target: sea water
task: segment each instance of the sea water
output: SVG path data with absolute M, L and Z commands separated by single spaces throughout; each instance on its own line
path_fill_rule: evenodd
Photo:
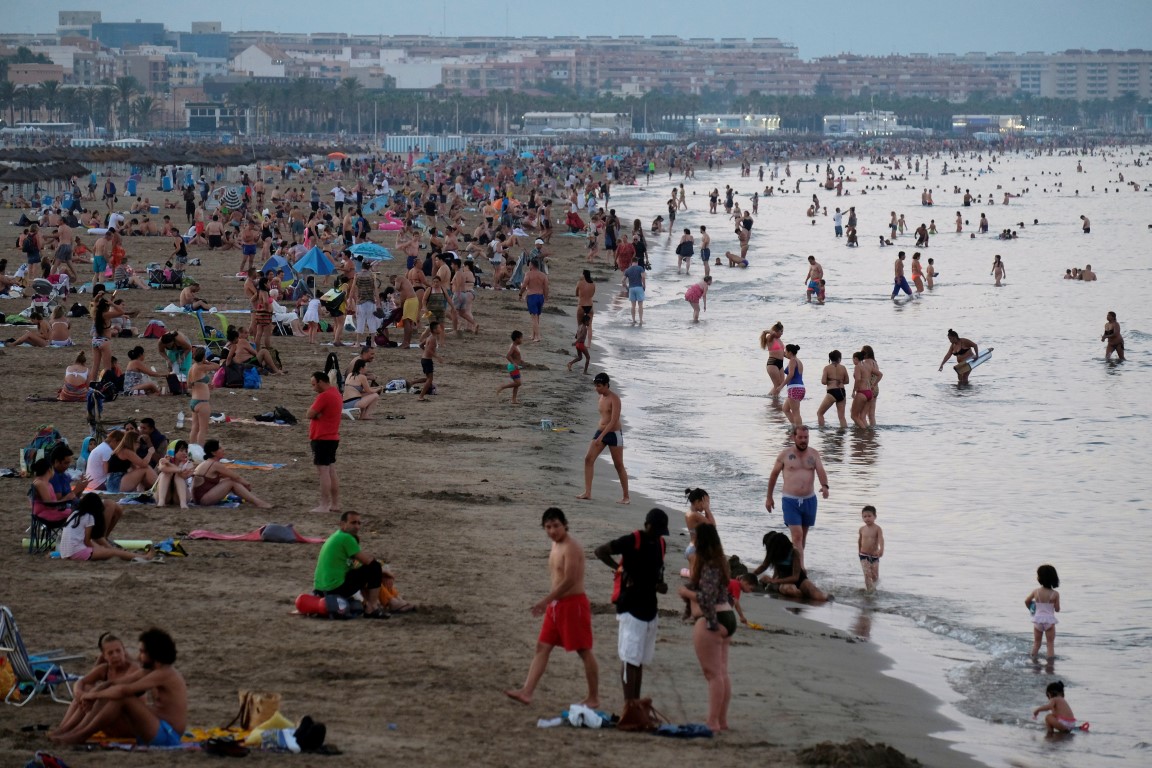
M 1152 763 L 1146 716 L 1152 705 L 1152 632 L 1148 458 L 1152 450 L 1152 319 L 1147 290 L 1152 278 L 1152 167 L 1133 167 L 1145 147 L 1092 156 L 1018 154 L 928 158 L 929 176 L 886 168 L 858 158 L 838 159 L 857 180 L 846 184 L 844 198 L 804 179 L 823 178 L 823 159 L 792 161 L 792 176 L 775 182 L 789 191 L 764 198 L 764 183 L 740 176 L 737 165 L 689 178 L 656 176 L 650 186 L 616 187 L 609 204 L 626 224 L 664 214 L 672 187 L 684 181 L 689 211 L 680 211 L 671 234 L 648 236 L 651 262 L 643 327 L 631 325 L 627 301 L 614 283 L 600 286 L 595 331 L 599 361 L 623 392 L 626 456 L 634 487 L 673 509 L 684 509 L 683 488 L 707 488 L 727 552 L 759 564 L 762 534 L 783 527 L 780 514 L 764 510 L 765 487 L 776 454 L 787 445 L 786 420 L 772 398 L 757 335 L 778 320 L 785 325 L 784 342 L 800 345 L 808 396 L 800 410 L 829 474 L 831 489 L 809 538 L 806 560 L 816 583 L 836 596 L 830 607 L 803 609 L 813 617 L 869 637 L 896 662 L 893 672 L 937 693 L 957 723 L 956 746 L 991 765 L 1099 766 Z M 747 269 L 714 266 L 707 310 L 695 326 L 683 292 L 703 275 L 698 255 L 690 277 L 677 275 L 674 249 L 684 226 L 709 228 L 713 258 L 737 247 L 732 219 L 708 212 L 708 191 L 732 185 L 742 208 L 760 191 Z M 834 408 L 823 431 L 814 429 L 828 351 L 839 348 L 850 370 L 851 353 L 871 344 L 883 374 L 875 430 L 839 429 Z M 1060 571 L 1062 604 L 1054 664 L 1028 659 L 1033 629 L 1024 600 L 1044 562 Z M 1052 741 L 1030 717 L 1053 680 L 1064 680 L 1070 705 L 1092 732 Z M 856 548 L 861 506 L 876 505 L 886 542 L 878 594 L 865 596 Z M 934 258 L 938 284 L 918 298 L 891 300 L 893 263 L 898 252 Z M 949 363 L 939 372 L 950 327 L 995 354 L 960 388 Z M 1108 311 L 1117 312 L 1130 360 L 1106 363 L 1100 338 Z M 832 211 L 857 207 L 860 248 L 848 248 L 833 234 Z M 804 303 L 808 254 L 822 262 L 827 282 L 827 304 Z M 878 247 L 892 211 L 905 214 L 910 229 L 891 247 Z M 913 228 L 934 218 L 938 231 L 927 248 L 914 248 Z M 1065 269 L 1091 263 L 1098 282 L 1063 280 Z M 1003 257 L 1007 276 L 998 288 L 989 272 L 995 254 Z M 991 233 L 971 239 L 982 211 L 988 216 Z M 829 215 L 805 216 L 814 192 Z M 920 206 L 923 185 L 933 188 L 935 207 Z M 965 188 L 984 199 L 966 208 L 960 203 Z M 995 239 L 1005 227 L 1018 230 L 1018 240 Z M 1081 234 L 1081 213 L 1092 221 L 1092 234 Z M 957 211 L 970 223 L 954 233 Z M 1022 195 L 1002 204 L 1005 191 Z

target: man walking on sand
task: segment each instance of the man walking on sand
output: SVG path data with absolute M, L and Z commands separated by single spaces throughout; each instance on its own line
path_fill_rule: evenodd
M 576 652 L 583 662 L 588 686 L 588 696 L 580 703 L 594 709 L 599 706 L 598 685 L 598 665 L 592 651 L 593 641 L 590 604 L 584 589 L 585 557 L 582 547 L 568 532 L 568 522 L 562 510 L 552 506 L 543 513 L 542 526 L 552 543 L 549 562 L 552 589 L 547 595 L 531 607 L 532 615 L 544 617 L 535 652 L 523 688 L 504 691 L 506 696 L 525 705 L 530 704 L 535 690 L 546 669 L 552 650 L 558 645 L 568 652 Z
M 773 494 L 778 477 L 783 471 L 782 504 L 784 522 L 789 528 L 793 545 L 798 554 L 799 563 L 793 565 L 795 574 L 803 568 L 803 554 L 808 530 L 816 524 L 817 500 L 814 488 L 814 478 L 819 477 L 822 497 L 828 499 L 829 489 L 827 476 L 819 452 L 809 447 L 809 428 L 803 424 L 792 428 L 793 447 L 787 448 L 779 453 L 770 475 L 765 506 L 768 513 L 774 510 Z
M 318 470 L 320 486 L 320 503 L 312 512 L 339 512 L 339 483 L 335 465 L 339 439 L 340 422 L 343 414 L 343 404 L 340 390 L 331 384 L 327 372 L 315 371 L 311 378 L 312 390 L 318 394 L 306 415 L 309 420 L 309 434 L 314 464 Z
M 576 498 L 583 500 L 590 500 L 596 460 L 605 447 L 609 448 L 610 454 L 621 484 L 622 496 L 618 503 L 623 504 L 630 504 L 627 473 L 623 461 L 623 443 L 621 419 L 621 401 L 618 395 L 610 390 L 610 380 L 608 374 L 601 372 L 596 375 L 593 381 L 598 396 L 599 423 L 584 460 L 585 491 Z
M 619 570 L 619 595 L 615 598 L 618 626 L 618 651 L 622 664 L 623 693 L 626 701 L 639 699 L 641 694 L 643 666 L 653 662 L 658 624 L 658 594 L 667 593 L 667 585 L 664 580 L 664 564 L 665 544 L 662 537 L 669 535 L 667 513 L 655 507 L 647 514 L 643 529 L 621 537 L 596 548 L 594 555 L 615 571 Z M 620 556 L 619 564 L 613 560 L 612 555 Z
M 524 278 L 520 291 L 520 297 L 525 298 L 528 310 L 531 316 L 532 328 L 530 342 L 537 343 L 541 341 L 540 330 L 540 317 L 542 313 L 544 304 L 548 296 L 548 278 L 539 268 L 539 262 L 532 259 L 529 263 L 529 269 Z

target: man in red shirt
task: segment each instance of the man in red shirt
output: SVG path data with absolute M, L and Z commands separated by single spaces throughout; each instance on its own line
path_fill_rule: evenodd
M 307 412 L 307 417 L 310 421 L 309 434 L 314 464 L 319 472 L 320 490 L 320 503 L 312 512 L 339 512 L 339 484 L 335 465 L 337 449 L 339 444 L 339 431 L 343 410 L 343 404 L 340 390 L 331 384 L 325 372 L 317 371 L 311 375 L 311 387 L 318 395 Z

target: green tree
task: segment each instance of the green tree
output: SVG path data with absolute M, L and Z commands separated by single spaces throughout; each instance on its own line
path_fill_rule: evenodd
M 5 79 L 0 81 L 0 111 L 7 109 L 9 113 L 9 123 L 15 123 L 16 85 Z
M 138 98 L 133 102 L 132 109 L 135 124 L 139 129 L 147 131 L 151 129 L 153 120 L 156 114 L 159 110 L 160 106 L 154 97 L 146 95 Z
M 134 76 L 123 76 L 116 79 L 114 85 L 116 101 L 119 105 L 120 115 L 120 131 L 129 132 L 132 126 L 132 104 L 141 91 L 140 84 Z
M 40 83 L 40 98 L 43 105 L 47 111 L 49 121 L 53 120 L 58 114 L 58 110 L 61 96 L 61 86 L 60 82 L 54 80 L 51 80 Z

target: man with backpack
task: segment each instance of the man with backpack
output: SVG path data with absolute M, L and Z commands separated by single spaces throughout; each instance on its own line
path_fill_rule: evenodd
M 616 572 L 618 594 L 614 594 L 618 625 L 618 651 L 622 664 L 622 677 L 626 712 L 630 703 L 640 699 L 643 667 L 653 661 L 658 624 L 658 594 L 668 593 L 664 578 L 665 536 L 669 535 L 667 514 L 662 509 L 654 508 L 647 514 L 643 528 L 597 547 L 593 554 Z M 613 554 L 620 557 L 619 563 L 613 559 Z

